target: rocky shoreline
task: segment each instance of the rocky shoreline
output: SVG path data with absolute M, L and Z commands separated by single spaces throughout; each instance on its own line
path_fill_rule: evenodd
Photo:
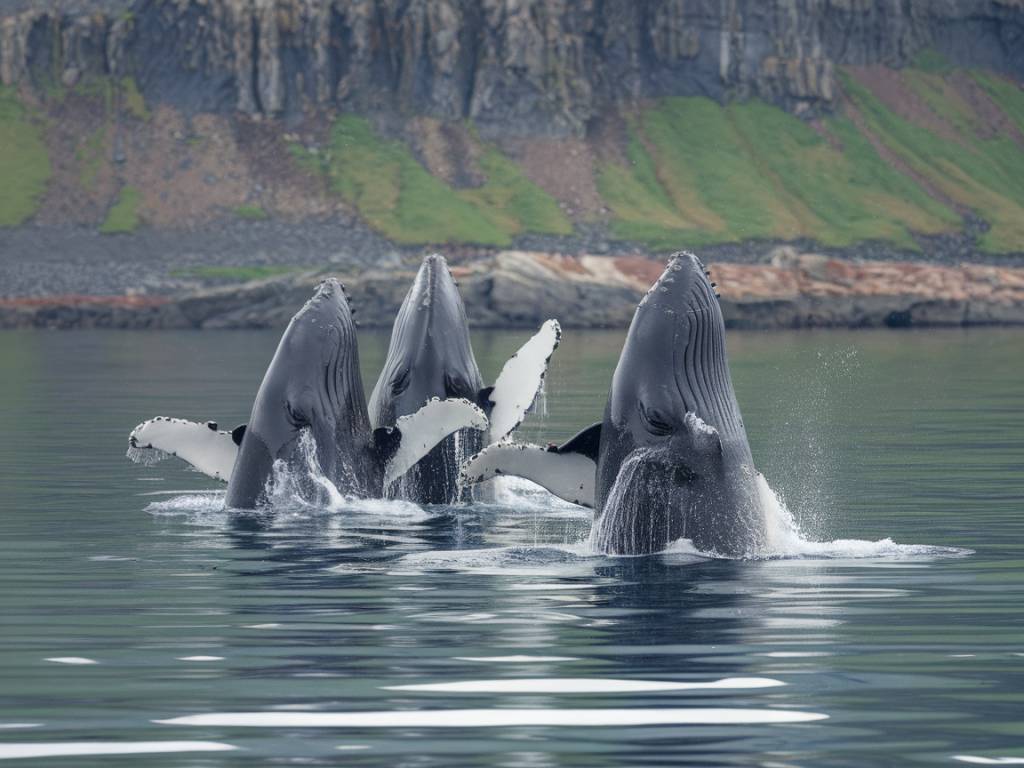
M 728 327 L 756 329 L 970 326 L 1024 323 L 1024 267 L 989 264 L 944 264 L 873 260 L 845 260 L 781 246 L 761 263 L 724 262 L 704 255 L 721 294 L 723 311 Z M 173 292 L 102 295 L 71 292 L 55 295 L 0 298 L 0 328 L 243 329 L 283 327 L 325 274 L 337 275 L 347 286 L 362 326 L 389 327 L 416 270 L 416 260 L 396 256 L 386 263 L 366 264 L 354 259 L 259 280 Z M 533 251 L 502 251 L 472 259 L 453 259 L 452 269 L 461 287 L 471 324 L 477 327 L 532 327 L 549 317 L 557 317 L 564 326 L 579 328 L 620 328 L 628 325 L 638 301 L 663 269 L 663 260 L 637 255 L 564 255 Z

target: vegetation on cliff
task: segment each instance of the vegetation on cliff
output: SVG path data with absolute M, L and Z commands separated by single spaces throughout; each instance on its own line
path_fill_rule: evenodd
M 39 119 L 35 117 L 20 103 L 12 89 L 0 87 L 0 226 L 16 226 L 28 219 L 37 209 L 51 172 L 50 162 Z
M 570 235 L 578 224 L 606 226 L 610 236 L 658 250 L 757 240 L 810 240 L 831 248 L 873 241 L 901 251 L 921 250 L 924 235 L 963 235 L 969 222 L 983 222 L 975 248 L 992 253 L 1024 252 L 1024 92 L 1016 82 L 989 72 L 959 70 L 936 56 L 924 56 L 913 69 L 848 68 L 840 72 L 836 111 L 806 120 L 758 99 L 721 104 L 701 96 L 653 99 L 604 117 L 584 139 L 484 140 L 471 123 L 459 121 L 426 126 L 416 119 L 398 123 L 345 113 L 292 130 L 284 123 L 203 114 L 188 116 L 165 105 L 147 104 L 131 77 L 105 84 L 91 77 L 43 98 L 0 89 L 0 226 L 16 226 L 32 218 L 90 225 L 105 233 L 129 232 L 141 225 L 189 226 L 223 217 L 288 219 L 346 210 L 397 244 L 473 244 L 505 248 L 523 234 Z M 531 140 L 554 146 L 554 169 L 531 159 Z M 598 200 L 585 209 L 572 191 L 589 186 Z M 561 175 L 573 175 L 572 184 L 552 184 Z
M 957 228 L 960 218 L 882 160 L 870 144 L 844 116 L 831 117 L 813 127 L 795 117 L 756 100 L 722 107 L 705 98 L 667 99 L 647 109 L 630 124 L 628 163 L 607 163 L 601 170 L 601 189 L 613 212 L 612 229 L 620 236 L 666 249 L 679 242 L 702 244 L 761 239 L 786 240 L 809 238 L 828 246 L 847 246 L 863 240 L 888 241 L 901 248 L 916 249 L 912 233 L 932 234 Z
M 528 180 L 514 163 L 492 146 L 478 146 L 479 162 L 485 181 L 479 187 L 456 189 L 434 176 L 418 162 L 404 143 L 379 137 L 367 119 L 347 114 L 334 121 L 327 150 L 315 155 L 301 145 L 293 144 L 290 151 L 306 169 L 326 175 L 331 191 L 356 208 L 369 224 L 396 242 L 404 244 L 461 242 L 500 246 L 510 244 L 512 236 L 526 232 L 558 234 L 569 234 L 573 229 L 553 198 Z

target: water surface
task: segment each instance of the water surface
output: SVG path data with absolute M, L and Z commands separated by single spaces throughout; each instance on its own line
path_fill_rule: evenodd
M 123 458 L 130 427 L 154 414 L 218 420 L 224 429 L 244 421 L 278 337 L 272 333 L 0 333 L 0 756 L 35 765 L 278 765 L 554 766 L 685 765 L 838 766 L 1001 763 L 1024 754 L 1024 353 L 1024 333 L 1015 331 L 920 333 L 729 334 L 733 375 L 756 461 L 801 527 L 780 558 L 741 562 L 701 558 L 682 546 L 642 559 L 593 556 L 585 546 L 591 515 L 520 484 L 504 490 L 495 504 L 434 508 L 387 502 L 356 502 L 338 509 L 227 514 L 217 484 L 170 461 L 146 469 Z M 549 374 L 546 417 L 532 416 L 522 436 L 537 441 L 563 438 L 599 418 L 623 334 L 567 332 Z M 524 334 L 478 332 L 473 339 L 484 376 L 491 381 Z M 381 365 L 387 336 L 362 336 L 363 368 L 369 387 Z

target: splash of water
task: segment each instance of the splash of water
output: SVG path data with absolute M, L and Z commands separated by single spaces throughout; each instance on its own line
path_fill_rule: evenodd
M 304 428 L 300 433 L 297 446 L 291 461 L 276 460 L 265 488 L 265 496 L 270 506 L 277 508 L 301 507 L 338 508 L 344 501 L 344 497 L 332 481 L 325 475 L 318 459 L 315 441 L 310 430 Z
M 765 478 L 758 474 L 758 494 L 766 517 L 767 541 L 765 551 L 759 554 L 762 559 L 788 558 L 831 559 L 890 558 L 923 557 L 960 557 L 973 554 L 971 549 L 918 544 L 900 544 L 887 537 L 879 540 L 841 539 L 826 541 L 811 540 L 804 535 L 796 518 L 770 486 Z
M 595 553 L 608 553 L 623 548 L 622 532 L 627 535 L 630 551 L 652 551 L 651 547 L 641 545 L 641 538 L 644 543 L 660 541 L 663 548 L 669 546 L 671 539 L 668 528 L 670 514 L 666 514 L 668 505 L 667 494 L 662 493 L 663 486 L 651 471 L 652 465 L 648 460 L 651 452 L 645 449 L 638 449 L 628 456 L 621 466 L 604 505 L 605 512 L 592 527 L 588 543 L 589 548 Z M 664 530 L 657 530 L 661 521 L 665 524 Z
M 633 551 L 651 548 L 636 545 L 653 541 L 662 543 L 661 553 L 694 555 L 709 558 L 725 558 L 717 553 L 698 550 L 688 538 L 671 539 L 668 530 L 670 496 L 654 462 L 648 461 L 651 451 L 641 449 L 630 455 L 623 463 L 605 502 L 606 513 L 592 526 L 586 547 L 592 554 L 601 555 L 622 547 L 622 531 L 626 532 Z M 764 476 L 758 473 L 755 481 L 758 501 L 764 515 L 766 534 L 764 546 L 758 551 L 748 553 L 744 559 L 777 559 L 790 558 L 823 559 L 899 558 L 914 557 L 961 556 L 972 554 L 969 549 L 915 544 L 900 544 L 887 537 L 879 540 L 840 539 L 825 541 L 811 540 L 802 530 L 796 517 L 770 486 Z

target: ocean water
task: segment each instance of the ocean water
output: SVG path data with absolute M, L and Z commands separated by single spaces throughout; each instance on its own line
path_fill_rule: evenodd
M 32 765 L 108 766 L 602 766 L 647 765 L 812 766 L 1024 764 L 1024 332 L 976 331 L 729 334 L 730 363 L 755 458 L 778 501 L 773 553 L 756 561 L 710 559 L 679 541 L 655 556 L 631 558 L 598 557 L 587 547 L 591 515 L 522 482 L 505 481 L 492 503 L 433 508 L 402 502 L 337 500 L 327 509 L 292 506 L 246 514 L 224 512 L 222 486 L 169 460 L 147 468 L 125 461 L 126 435 L 135 424 L 156 414 L 219 421 L 223 429 L 244 421 L 278 337 L 273 333 L 0 333 L 0 758 Z M 599 419 L 623 334 L 569 331 L 552 362 L 543 405 L 521 430 L 524 440 L 558 440 Z M 473 340 L 488 381 L 528 334 L 479 332 Z M 382 362 L 387 335 L 366 333 L 360 345 L 368 390 Z

